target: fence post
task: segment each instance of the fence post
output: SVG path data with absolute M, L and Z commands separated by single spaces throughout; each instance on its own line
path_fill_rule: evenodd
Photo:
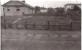
M 50 24 L 48 20 L 48 29 L 47 27 L 48 31 L 50 28 Z
M 33 24 L 33 29 L 35 29 L 35 24 Z
M 71 23 L 71 32 L 72 30 L 72 21 Z

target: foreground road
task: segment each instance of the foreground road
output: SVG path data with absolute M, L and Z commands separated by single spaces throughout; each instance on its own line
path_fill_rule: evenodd
M 80 44 L 81 46 L 80 39 L 80 32 L 78 31 L 51 31 L 37 30 L 2 30 L 2 50 L 82 50 L 79 48 L 81 48 Z

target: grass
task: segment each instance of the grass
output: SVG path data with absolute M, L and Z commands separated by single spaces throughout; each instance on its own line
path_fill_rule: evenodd
M 81 45 L 80 40 L 80 36 L 81 38 L 80 34 L 82 34 L 78 31 L 51 31 L 37 30 L 16 30 L 10 29 L 4 30 L 3 28 L 2 33 L 2 50 L 81 50 L 81 46 L 79 45 Z

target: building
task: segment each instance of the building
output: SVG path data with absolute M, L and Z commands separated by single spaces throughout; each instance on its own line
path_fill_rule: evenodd
M 75 4 L 69 3 L 71 4 L 66 4 L 64 7 L 66 12 L 68 9 L 73 9 L 75 5 L 76 7 L 77 5 L 80 9 L 81 8 L 81 4 Z
M 34 11 L 33 10 L 34 8 L 28 4 L 25 3 L 25 1 L 19 1 L 15 0 L 11 0 L 9 1 L 1 6 L 3 6 L 3 12 L 4 16 L 24 16 L 26 13 L 26 15 L 31 14 L 33 14 Z
M 46 13 L 48 10 L 48 8 L 41 7 L 40 10 L 41 13 Z
M 34 10 L 36 11 L 34 12 L 39 14 L 40 13 L 47 13 L 48 9 L 48 8 L 36 6 Z
M 72 30 L 81 30 L 81 4 L 66 4 L 64 8 L 66 9 L 64 9 L 66 14 L 67 14 L 68 17 L 71 17 L 72 21 L 71 23 L 72 25 Z
M 3 10 L 2 12 L 3 8 L 1 5 L 1 4 L 0 2 L 0 18 L 3 14 Z

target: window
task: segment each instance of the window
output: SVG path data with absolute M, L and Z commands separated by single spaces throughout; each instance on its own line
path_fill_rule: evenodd
M 10 11 L 10 9 L 7 9 L 7 11 Z
M 20 9 L 16 9 L 16 11 L 20 11 Z

